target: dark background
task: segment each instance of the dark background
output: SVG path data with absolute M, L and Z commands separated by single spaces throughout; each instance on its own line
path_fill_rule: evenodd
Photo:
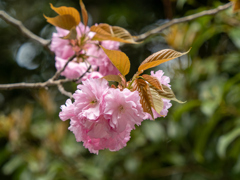
M 240 29 L 240 15 L 229 9 L 214 16 L 205 16 L 187 23 L 180 24 L 167 29 L 157 35 L 148 38 L 140 45 L 124 45 L 120 48 L 128 55 L 131 61 L 131 72 L 126 78 L 130 79 L 137 69 L 139 64 L 151 54 L 165 48 L 169 48 L 181 51 L 185 51 L 192 47 L 190 54 L 158 66 L 154 70 L 162 69 L 171 79 L 171 87 L 179 100 L 187 101 L 184 105 L 172 101 L 173 106 L 169 110 L 168 116 L 152 121 L 145 121 L 131 133 L 131 138 L 126 147 L 117 152 L 106 150 L 99 151 L 99 155 L 90 154 L 81 144 L 77 143 L 73 134 L 67 130 L 69 123 L 60 121 L 59 117 L 60 105 L 64 104 L 67 98 L 54 87 L 47 89 L 36 90 L 24 89 L 20 90 L 0 91 L 0 179 L 27 180 L 35 179 L 39 180 L 108 179 L 135 179 L 192 180 L 236 180 L 240 179 L 240 73 Z M 97 23 L 106 23 L 123 27 L 134 35 L 138 35 L 156 27 L 173 18 L 177 18 L 217 7 L 229 1 L 207 0 L 203 1 L 191 0 L 138 0 L 100 0 L 85 0 L 84 2 L 90 16 L 89 25 Z M 42 82 L 47 80 L 55 73 L 54 54 L 37 43 L 25 37 L 15 28 L 0 19 L 0 83 L 33 82 Z M 79 2 L 75 0 L 36 1 L 26 0 L 0 0 L 0 9 L 5 11 L 13 17 L 23 22 L 26 27 L 37 35 L 49 40 L 55 28 L 46 22 L 42 14 L 52 17 L 56 15 L 50 8 L 49 2 L 56 6 L 71 6 L 76 8 L 80 11 Z M 64 86 L 69 91 L 74 92 L 76 88 L 76 83 L 69 83 Z

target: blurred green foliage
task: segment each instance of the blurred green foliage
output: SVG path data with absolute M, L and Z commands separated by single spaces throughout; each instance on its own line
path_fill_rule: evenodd
M 154 121 L 145 121 L 131 133 L 131 138 L 126 147 L 117 152 L 111 152 L 107 150 L 100 151 L 98 155 L 91 154 L 83 147 L 81 143 L 77 143 L 73 134 L 67 130 L 69 123 L 60 121 L 58 114 L 60 110 L 60 105 L 64 104 L 67 97 L 59 93 L 55 87 L 45 90 L 16 90 L 0 92 L 0 179 L 25 180 L 59 180 L 88 179 L 92 180 L 105 179 L 145 179 L 152 180 L 156 179 L 173 180 L 240 180 L 240 60 L 240 13 L 234 13 L 229 9 L 214 16 L 206 16 L 187 23 L 180 24 L 172 27 L 153 37 L 148 38 L 142 45 L 125 45 L 121 48 L 130 58 L 132 64 L 129 78 L 134 74 L 140 62 L 152 53 L 165 48 L 172 48 L 176 50 L 185 51 L 192 47 L 189 55 L 166 63 L 154 69 L 163 69 L 166 75 L 171 77 L 171 86 L 179 100 L 187 101 L 184 105 L 173 102 L 167 117 L 158 119 Z M 207 0 L 203 1 L 195 0 L 172 0 L 170 6 L 163 0 L 134 1 L 122 0 L 111 1 L 107 0 L 85 0 L 84 2 L 90 15 L 90 25 L 101 22 L 121 26 L 129 30 L 134 36 L 158 26 L 172 17 L 176 18 L 214 8 L 229 1 Z M 0 52 L 1 56 L 0 67 L 0 83 L 29 82 L 37 82 L 46 80 L 52 76 L 55 71 L 53 54 L 25 37 L 13 27 L 0 20 Z M 50 38 L 55 28 L 45 22 L 42 14 L 53 15 L 47 0 L 38 1 L 22 0 L 0 0 L 0 7 L 12 16 L 22 21 L 24 25 L 36 34 L 44 38 Z M 77 0 L 53 0 L 50 2 L 56 6 L 72 6 L 80 10 Z M 65 85 L 67 90 L 74 92 L 76 85 L 70 83 Z

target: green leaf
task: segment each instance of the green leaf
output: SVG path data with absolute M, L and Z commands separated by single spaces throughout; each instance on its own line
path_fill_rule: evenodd
M 164 105 L 163 101 L 161 97 L 156 90 L 155 90 L 151 88 L 150 89 L 151 94 L 153 101 L 154 107 L 153 107 L 158 114 L 160 114 L 161 110 L 162 110 Z
M 73 39 L 77 39 L 77 33 L 75 25 L 69 32 L 66 36 L 62 37 L 62 39 L 70 39 L 68 40 Z
M 20 156 L 13 156 L 15 157 L 11 157 L 13 158 L 11 159 L 3 166 L 3 170 L 4 174 L 8 174 L 6 175 L 13 173 L 13 171 L 14 171 L 20 166 L 24 164 L 23 158 Z
M 220 115 L 221 110 L 217 110 L 213 115 L 203 127 L 198 127 L 201 128 L 201 135 L 199 135 L 196 139 L 196 144 L 194 149 L 194 153 L 195 157 L 198 161 L 202 162 L 204 159 L 203 153 L 206 146 L 206 144 L 208 140 L 211 133 L 221 119 L 222 117 L 221 113 Z
M 198 107 L 201 105 L 201 101 L 197 100 L 191 100 L 187 102 L 187 103 L 180 106 L 178 106 L 180 107 L 173 112 L 173 116 L 175 120 L 175 121 L 179 121 L 182 116 L 183 113 L 186 112 L 190 112 L 193 108 Z
M 239 136 L 240 136 L 240 127 L 238 127 L 236 128 L 230 132 L 224 135 L 220 136 L 217 146 L 217 152 L 219 156 L 223 158 L 224 156 L 225 158 L 226 151 L 228 146 Z

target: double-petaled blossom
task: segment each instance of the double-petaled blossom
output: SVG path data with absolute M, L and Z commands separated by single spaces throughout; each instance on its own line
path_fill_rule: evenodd
M 76 27 L 77 35 L 77 39 L 68 40 L 61 38 L 65 36 L 69 33 L 69 31 L 58 27 L 56 27 L 57 32 L 53 33 L 52 38 L 50 49 L 56 54 L 55 61 L 56 59 L 55 65 L 57 70 L 62 69 L 65 64 L 70 57 L 75 54 L 79 54 L 84 55 L 80 58 L 76 58 L 72 60 L 61 74 L 67 78 L 74 79 L 80 77 L 88 68 L 91 65 L 90 73 L 97 71 L 103 76 L 110 74 L 117 74 L 120 72 L 116 68 L 111 62 L 108 57 L 101 48 L 97 45 L 100 42 L 91 40 L 95 33 L 91 32 L 90 31 L 89 27 L 85 26 L 81 23 Z M 120 43 L 115 41 L 101 41 L 100 44 L 104 47 L 108 49 L 115 50 L 119 50 Z M 86 80 L 86 75 L 85 78 Z
M 121 91 L 119 89 L 115 89 L 111 88 L 113 89 L 109 89 L 108 93 L 105 98 L 105 107 L 104 112 L 107 116 L 111 117 L 109 122 L 110 126 L 120 132 L 124 130 L 128 124 L 133 129 L 134 129 L 134 125 L 140 125 L 143 120 L 142 117 L 145 115 L 142 111 L 142 107 L 140 103 L 139 95 L 137 91 L 131 92 L 130 90 L 126 89 L 125 89 Z
M 157 113 L 152 107 L 152 110 L 154 118 L 155 119 L 159 117 L 165 117 L 168 113 L 168 109 L 173 105 L 171 104 L 169 99 L 162 98 L 163 102 L 163 108 L 160 113 L 161 114 Z M 168 86 L 170 88 L 169 82 L 170 84 L 170 78 L 167 76 L 163 76 L 164 72 L 161 70 L 159 70 L 154 73 L 154 71 L 151 71 L 151 76 L 153 76 L 157 78 L 159 80 L 160 84 L 162 84 Z M 152 118 L 150 114 L 146 113 L 146 115 L 144 119 L 148 119 L 152 120 Z
M 145 114 L 140 103 L 140 98 L 137 91 L 132 92 L 126 88 L 121 91 L 119 89 L 109 88 L 108 83 L 105 79 L 87 79 L 82 85 L 78 85 L 78 90 L 73 95 L 74 100 L 73 104 L 69 98 L 66 102 L 66 105 L 61 106 L 62 110 L 59 115 L 62 120 L 70 119 L 70 125 L 69 129 L 74 133 L 77 141 L 81 141 L 86 148 L 88 148 L 91 153 L 98 153 L 99 150 L 107 148 L 112 151 L 116 151 L 124 147 L 129 140 L 131 130 L 135 128 L 135 125 L 140 125 L 144 118 Z

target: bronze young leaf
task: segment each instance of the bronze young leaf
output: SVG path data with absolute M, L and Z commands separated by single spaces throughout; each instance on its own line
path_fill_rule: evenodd
M 111 40 L 126 43 L 138 44 L 140 42 L 136 42 L 133 37 L 126 29 L 116 26 L 111 26 L 107 24 L 98 24 L 100 25 L 95 25 L 90 28 L 90 32 L 91 31 L 96 33 L 94 37 L 93 36 L 93 40 L 100 40 L 98 41 L 107 40 Z
M 137 90 L 139 92 L 140 100 L 141 105 L 142 103 L 143 111 L 149 113 L 154 119 L 153 114 L 153 113 L 151 108 L 153 107 L 154 109 L 154 105 L 150 89 L 148 84 L 142 79 L 136 79 L 133 84 L 133 90 Z
M 145 80 L 150 84 L 156 88 L 162 90 L 163 90 L 162 86 L 159 81 L 156 77 L 149 75 L 145 74 L 141 76 L 145 79 L 143 80 Z
M 189 51 L 183 53 L 175 51 L 176 50 L 169 49 L 165 49 L 163 50 L 162 50 L 153 54 L 146 59 L 142 62 L 138 69 L 139 72 L 143 72 L 145 70 L 159 65 L 170 60 L 174 59 L 183 55 L 187 54 L 190 50 L 187 50 Z

